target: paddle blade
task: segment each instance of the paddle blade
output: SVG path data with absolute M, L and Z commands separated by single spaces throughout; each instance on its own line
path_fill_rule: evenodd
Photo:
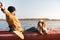
M 24 36 L 22 32 L 18 31 L 13 31 L 16 35 L 22 39 L 24 39 Z

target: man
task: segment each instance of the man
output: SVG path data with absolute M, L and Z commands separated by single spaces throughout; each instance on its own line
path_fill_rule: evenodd
M 18 35 L 21 39 L 25 39 L 24 38 L 22 31 L 21 25 L 18 19 L 16 18 L 15 13 L 15 7 L 11 6 L 8 7 L 8 9 L 4 8 L 2 2 L 0 2 L 0 7 L 2 11 L 6 16 L 6 20 L 8 24 L 10 29 L 9 32 L 13 32 Z
M 39 32 L 39 33 L 43 35 L 43 34 L 47 34 L 47 30 L 45 22 L 42 20 L 40 20 L 39 22 L 38 20 L 37 29 Z

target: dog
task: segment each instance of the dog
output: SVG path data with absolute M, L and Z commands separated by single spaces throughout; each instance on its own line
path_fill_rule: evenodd
M 43 35 L 43 34 L 47 34 L 47 30 L 46 25 L 44 20 L 39 20 L 37 25 L 37 29 L 39 33 Z

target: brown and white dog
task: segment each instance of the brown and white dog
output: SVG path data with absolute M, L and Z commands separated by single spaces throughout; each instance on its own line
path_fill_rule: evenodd
M 39 32 L 39 33 L 43 35 L 43 34 L 47 34 L 47 30 L 46 25 L 44 20 L 40 20 L 39 22 L 38 20 L 37 29 Z

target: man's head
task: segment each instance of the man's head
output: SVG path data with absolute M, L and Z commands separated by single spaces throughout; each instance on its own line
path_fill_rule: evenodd
M 10 7 L 9 5 L 8 10 L 12 15 L 15 15 L 15 11 L 16 11 L 15 7 L 11 6 Z

